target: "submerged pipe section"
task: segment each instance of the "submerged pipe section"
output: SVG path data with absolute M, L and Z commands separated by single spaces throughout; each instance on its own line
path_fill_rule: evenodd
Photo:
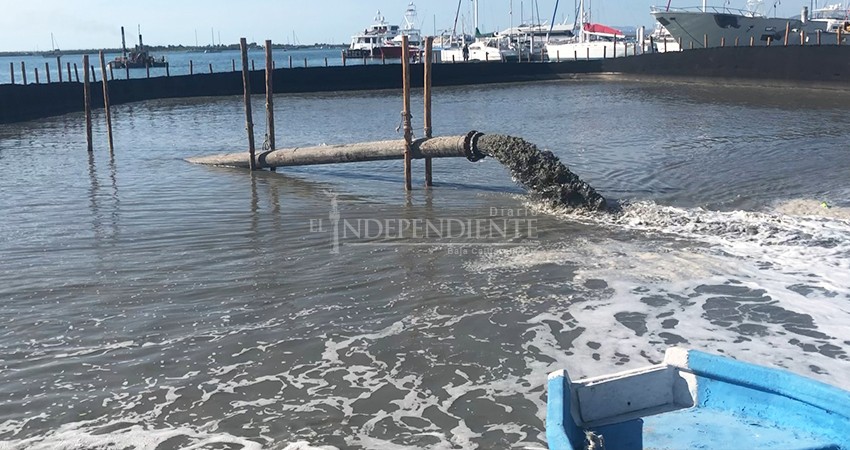
M 411 146 L 412 159 L 451 157 L 464 157 L 473 162 L 489 156 L 497 160 L 510 170 L 514 180 L 530 191 L 532 197 L 551 206 L 576 208 L 580 207 L 592 210 L 606 210 L 606 200 L 592 187 L 570 171 L 552 152 L 539 150 L 536 146 L 520 138 L 500 135 L 486 135 L 472 130 L 467 135 L 416 139 Z M 272 150 L 257 155 L 257 168 L 263 168 L 404 159 L 405 139 L 396 140 Z M 227 154 L 187 158 L 189 162 L 199 164 L 250 168 L 246 153 Z

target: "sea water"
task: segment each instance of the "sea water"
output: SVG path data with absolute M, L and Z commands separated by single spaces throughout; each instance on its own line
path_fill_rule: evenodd
M 666 347 L 681 345 L 787 370 L 850 389 L 850 204 L 847 93 L 828 91 L 600 81 L 568 81 L 435 89 L 433 118 L 436 135 L 460 135 L 472 130 L 518 136 L 550 152 L 619 209 L 617 214 L 558 208 L 527 195 L 496 160 L 435 159 L 433 189 L 424 188 L 422 162 L 414 161 L 414 190 L 406 195 L 399 161 L 306 167 L 256 172 L 188 164 L 185 157 L 245 150 L 244 107 L 240 97 L 160 100 L 114 107 L 115 154 L 108 155 L 102 111 L 95 111 L 95 152 L 87 154 L 81 113 L 0 127 L 0 448 L 545 448 L 546 374 L 565 367 L 573 377 L 598 375 L 660 362 Z M 281 148 L 399 138 L 399 91 L 276 95 L 277 141 Z M 421 130 L 421 91 L 415 91 L 413 121 Z M 265 132 L 262 118 L 255 116 L 258 143 Z M 263 98 L 255 97 L 254 111 L 262 111 Z

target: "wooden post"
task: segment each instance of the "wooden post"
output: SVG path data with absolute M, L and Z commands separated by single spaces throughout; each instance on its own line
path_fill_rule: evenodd
M 289 68 L 292 69 L 293 67 L 292 54 L 288 56 Z
M 559 62 L 560 62 L 560 51 L 558 50 L 556 50 L 556 61 Z
M 246 38 L 242 37 L 240 41 L 242 64 L 243 90 L 245 107 L 246 121 L 246 127 L 248 135 L 249 153 L 249 166 L 251 170 L 256 170 L 255 149 L 253 126 L 251 106 L 251 94 L 250 79 L 248 67 L 248 59 Z
M 88 67 L 89 67 L 89 55 L 83 55 L 82 64 L 84 68 L 84 80 L 83 84 L 84 90 L 84 106 L 86 126 L 86 139 L 88 152 L 93 152 L 92 133 L 91 100 L 90 83 Z
M 683 42 L 681 37 L 679 37 L 678 40 L 679 48 L 681 52 L 682 50 L 683 52 L 684 48 L 682 44 Z
M 725 36 L 723 36 L 721 37 L 720 46 L 721 48 L 725 47 Z
M 213 68 L 212 63 L 209 63 L 209 73 L 212 74 L 213 72 Z
M 347 66 L 346 65 L 346 58 L 345 51 L 341 51 L 342 63 L 343 67 Z
M 79 74 L 77 65 L 78 64 L 74 63 L 74 70 L 75 78 L 76 82 L 80 82 Z
M 603 46 L 603 59 L 606 59 L 607 57 L 607 46 Z M 588 50 L 589 52 L 589 47 Z
M 786 48 L 788 45 L 790 30 L 790 21 L 787 21 L 786 23 L 785 36 L 784 34 L 783 44 Z
M 193 75 L 193 62 L 190 58 L 189 63 L 189 74 L 192 75 Z
M 236 68 L 235 63 L 235 59 L 230 60 L 232 61 L 232 72 L 235 72 Z
M 586 50 L 586 60 L 590 60 L 590 54 L 589 47 L 587 47 Z
M 665 54 L 667 51 L 667 40 L 669 39 L 665 38 L 663 41 L 663 46 Z
M 612 58 L 616 58 L 616 47 L 617 41 L 616 34 L 614 34 L 613 39 L 612 54 Z M 606 47 L 603 47 L 603 59 L 605 59 Z
M 26 71 L 25 66 L 25 62 L 23 61 L 21 61 L 21 65 L 22 81 L 25 86 L 27 83 Z
M 574 60 L 577 61 L 577 50 L 574 50 Z
M 772 41 L 772 37 L 770 36 L 768 36 L 766 41 L 767 45 L 765 46 L 770 47 Z
M 455 55 L 452 55 L 452 63 L 455 63 Z
M 704 34 L 704 48 L 708 48 L 708 35 L 706 34 Z
M 367 65 L 367 58 L 365 55 L 363 58 L 363 65 Z
M 273 66 L 272 45 L 271 40 L 266 40 L 265 44 L 266 50 L 266 106 L 266 127 L 268 135 L 269 150 L 275 150 L 275 140 L 273 94 Z
M 146 69 L 146 78 L 150 78 L 150 65 L 147 61 L 145 65 Z
M 45 62 L 45 69 L 46 79 L 48 84 L 51 83 L 51 79 L 49 67 L 49 63 L 47 62 Z
M 63 78 L 61 61 L 61 57 L 57 55 L 57 67 L 58 79 L 61 84 L 63 82 Z
M 166 73 L 166 77 L 170 77 L 170 63 L 165 65 Z
M 35 84 L 40 84 L 39 75 L 38 67 L 36 67 L 34 68 Z
M 69 62 L 67 62 L 67 76 L 68 82 L 71 82 L 71 63 Z
M 691 40 L 689 46 L 691 50 L 694 48 L 694 42 L 695 41 Z
M 804 46 L 806 41 L 806 37 L 805 32 L 803 29 L 800 29 L 800 42 L 801 46 Z
M 381 55 L 382 64 L 385 65 L 386 61 L 384 52 L 382 50 Z
M 114 74 L 113 67 L 112 65 L 108 65 L 109 68 L 110 80 L 114 80 Z
M 424 77 L 424 132 L 425 138 L 432 138 L 431 102 L 432 92 L 432 66 L 433 36 L 426 37 L 425 46 Z M 426 156 L 425 161 L 425 183 L 428 188 L 433 185 L 432 178 L 432 158 Z
M 308 66 L 308 60 L 305 56 L 304 61 L 304 67 L 307 68 Z
M 816 37 L 817 41 L 816 41 L 818 46 L 822 45 L 821 44 L 821 30 L 817 30 Z
M 108 84 L 106 74 L 106 65 L 103 51 L 99 51 L 99 55 L 101 67 L 102 77 L 103 94 L 105 111 L 107 127 L 108 143 L 110 154 L 112 154 L 114 149 L 111 118 L 111 113 Z
M 739 36 L 736 36 L 734 46 L 737 47 L 739 46 Z
M 328 67 L 328 59 L 326 56 L 324 59 L 324 66 L 327 67 Z
M 91 76 L 92 76 L 91 80 L 92 82 L 96 82 L 97 81 L 96 77 L 96 73 L 93 63 L 91 66 L 90 64 Z
M 837 35 L 836 33 L 837 39 L 836 43 L 839 47 L 841 45 L 842 33 L 842 28 L 840 25 L 837 29 Z
M 15 84 L 15 78 L 14 67 L 14 63 L 12 62 L 10 62 L 10 72 L 11 84 Z
M 403 95 L 403 122 L 405 146 L 404 153 L 404 175 L 405 191 L 412 191 L 411 168 L 411 150 L 412 134 L 410 108 L 410 65 L 408 39 L 408 35 L 402 35 L 402 49 Z
M 750 36 L 750 39 L 749 46 L 752 47 L 754 46 L 754 36 Z
M 251 71 L 255 71 L 256 70 L 255 67 L 255 62 L 252 58 L 251 61 Z

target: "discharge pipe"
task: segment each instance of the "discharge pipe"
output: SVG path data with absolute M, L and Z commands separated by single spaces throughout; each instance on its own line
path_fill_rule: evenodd
M 405 140 L 393 140 L 336 145 L 328 145 L 270 150 L 257 155 L 257 168 L 264 168 L 328 164 L 385 160 L 400 160 L 404 158 Z M 487 155 L 478 148 L 478 139 L 484 134 L 472 131 L 466 135 L 415 139 L 411 144 L 412 159 L 451 157 L 465 157 L 471 161 L 478 161 Z M 199 164 L 248 168 L 249 164 L 248 152 L 186 158 L 188 162 Z

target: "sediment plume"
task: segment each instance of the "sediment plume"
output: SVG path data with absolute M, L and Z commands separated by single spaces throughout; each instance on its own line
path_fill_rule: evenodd
M 477 145 L 482 152 L 496 159 L 509 169 L 515 181 L 527 189 L 532 197 L 553 207 L 585 208 L 590 210 L 599 211 L 608 209 L 606 200 L 591 186 L 569 170 L 552 152 L 538 149 L 535 145 L 520 138 L 500 135 L 483 135 L 478 140 Z

